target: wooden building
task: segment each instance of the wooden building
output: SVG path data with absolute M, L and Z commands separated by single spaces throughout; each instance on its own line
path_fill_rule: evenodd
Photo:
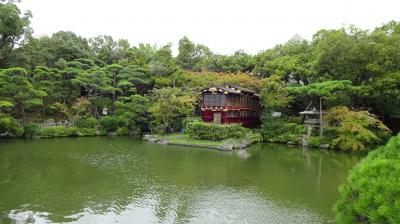
M 202 119 L 205 122 L 211 122 L 219 124 L 228 124 L 237 123 L 249 128 L 253 128 L 259 125 L 260 121 L 260 113 L 261 109 L 259 96 L 255 91 L 233 85 L 223 85 L 215 85 L 201 91 L 202 97 L 201 107 Z

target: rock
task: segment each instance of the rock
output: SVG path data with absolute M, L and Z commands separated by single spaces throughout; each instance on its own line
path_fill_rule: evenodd
M 152 135 L 148 134 L 145 134 L 142 138 L 144 140 L 148 141 L 150 137 L 151 139 Z
M 294 145 L 295 143 L 291 141 L 289 141 L 288 140 L 287 145 Z
M 233 145 L 229 144 L 225 144 L 218 146 L 218 149 L 222 151 L 231 151 L 233 149 Z
M 156 141 L 157 143 L 160 139 L 159 137 L 155 135 L 145 134 L 142 138 L 143 140 L 155 143 Z
M 168 140 L 164 139 L 159 139 L 161 140 L 157 141 L 157 144 L 167 145 L 168 144 Z
M 324 149 L 328 149 L 330 146 L 329 144 L 322 144 L 320 145 L 319 146 L 319 147 Z
M 159 141 L 159 138 L 155 137 L 152 137 L 148 139 L 149 142 L 153 142 L 154 143 Z
M 233 147 L 235 149 L 242 149 L 247 147 L 248 145 L 242 142 L 238 142 L 234 144 Z
M 117 136 L 117 133 L 115 132 L 110 132 L 106 135 L 111 136 Z

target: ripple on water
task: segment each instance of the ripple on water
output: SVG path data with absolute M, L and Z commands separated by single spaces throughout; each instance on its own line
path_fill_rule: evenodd
M 125 206 L 121 206 L 117 204 L 112 205 L 105 210 L 95 209 L 96 205 L 86 208 L 81 212 L 64 217 L 72 223 L 202 223 L 238 223 L 238 219 L 242 223 L 320 223 L 327 222 L 323 218 L 309 210 L 294 206 L 285 206 L 258 196 L 256 192 L 250 189 L 246 191 L 229 188 L 218 187 L 213 189 L 205 188 L 199 188 L 188 190 L 181 190 L 179 194 L 175 194 L 155 191 L 135 200 L 130 202 Z M 13 210 L 8 217 L 18 223 L 52 223 L 47 217 L 51 214 L 29 211 L 17 210 Z

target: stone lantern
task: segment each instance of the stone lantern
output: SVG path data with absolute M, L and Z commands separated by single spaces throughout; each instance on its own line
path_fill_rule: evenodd
M 102 115 L 107 115 L 108 114 L 108 110 L 105 106 L 102 110 Z

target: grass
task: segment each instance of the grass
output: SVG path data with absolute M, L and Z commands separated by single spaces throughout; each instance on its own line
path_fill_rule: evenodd
M 223 143 L 220 141 L 202 140 L 198 140 L 189 138 L 186 134 L 180 133 L 174 133 L 170 134 L 162 136 L 162 138 L 168 140 L 169 143 L 176 144 L 186 144 L 190 145 L 207 146 L 212 146 L 216 147 L 221 145 Z

